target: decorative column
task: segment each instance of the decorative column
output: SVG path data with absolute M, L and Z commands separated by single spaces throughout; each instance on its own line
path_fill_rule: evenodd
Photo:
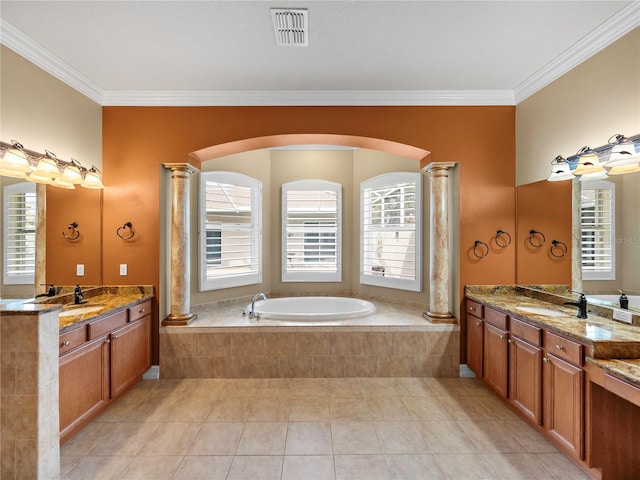
M 163 166 L 171 171 L 172 185 L 171 236 L 171 247 L 170 314 L 161 322 L 165 326 L 183 326 L 188 324 L 197 317 L 190 311 L 190 242 L 189 238 L 190 228 L 190 184 L 191 174 L 199 171 L 188 163 L 167 163 Z
M 422 315 L 433 322 L 455 323 L 455 317 L 450 311 L 450 302 L 449 298 L 450 288 L 449 245 L 449 226 L 448 197 L 449 170 L 457 165 L 451 162 L 434 163 L 427 164 L 423 170 L 428 173 L 430 180 L 430 285 L 429 310 Z
M 579 292 L 583 292 L 582 275 L 582 237 L 581 224 L 582 220 L 581 215 L 581 184 L 578 178 L 572 181 L 572 248 L 571 259 L 572 263 L 571 270 L 571 290 Z
M 35 268 L 35 295 L 47 292 L 46 251 L 46 185 L 37 183 L 36 188 L 37 221 L 36 232 L 36 245 Z

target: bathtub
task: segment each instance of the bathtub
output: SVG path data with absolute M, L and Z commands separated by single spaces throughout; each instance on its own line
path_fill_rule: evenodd
M 610 303 L 616 307 L 619 307 L 619 302 L 620 294 L 611 295 L 605 294 L 587 294 L 587 300 L 597 300 Z M 626 294 L 629 301 L 629 308 L 637 309 L 640 310 L 640 295 L 634 295 Z
M 301 297 L 286 297 L 255 301 L 255 310 L 260 316 L 260 318 L 278 320 L 293 320 L 316 321 L 365 317 L 376 313 L 377 307 L 371 302 L 355 298 L 341 297 L 309 296 Z M 245 308 L 245 312 L 250 312 L 252 307 L 250 302 Z

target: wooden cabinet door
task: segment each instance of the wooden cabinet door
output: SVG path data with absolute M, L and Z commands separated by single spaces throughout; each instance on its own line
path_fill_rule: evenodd
M 476 374 L 477 378 L 482 378 L 483 374 L 482 364 L 483 366 L 483 332 L 484 328 L 482 319 L 469 315 L 467 317 L 467 366 Z
M 60 426 L 60 439 L 62 444 L 77 432 L 105 408 L 109 401 L 109 337 L 102 337 L 90 342 L 70 353 L 61 356 L 59 367 L 59 404 Z
M 509 397 L 514 406 L 523 414 L 539 425 L 542 425 L 542 349 L 515 337 L 511 337 L 509 341 L 509 370 L 510 374 L 509 389 Z
M 151 317 L 148 315 L 111 333 L 111 398 L 117 398 L 140 379 L 142 375 L 151 365 L 151 337 L 150 333 Z
M 485 382 L 498 393 L 506 398 L 508 393 L 507 389 L 508 359 L 508 345 L 507 341 L 508 335 L 506 331 L 489 324 L 485 320 L 484 329 L 484 362 L 483 369 Z
M 553 355 L 547 354 L 544 360 L 544 377 L 545 405 L 543 416 L 545 430 L 568 452 L 574 454 L 578 459 L 583 459 L 584 431 L 584 374 L 581 368 L 564 361 Z

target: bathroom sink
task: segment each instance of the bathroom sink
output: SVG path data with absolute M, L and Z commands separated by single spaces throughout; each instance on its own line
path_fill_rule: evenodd
M 566 316 L 566 314 L 562 312 L 555 310 L 542 307 L 530 306 L 517 306 L 516 309 L 524 312 L 538 315 L 553 316 Z
M 59 314 L 59 317 L 63 317 L 72 316 L 82 315 L 94 312 L 105 308 L 105 305 L 99 304 L 82 304 L 78 305 L 69 305 L 65 306 Z

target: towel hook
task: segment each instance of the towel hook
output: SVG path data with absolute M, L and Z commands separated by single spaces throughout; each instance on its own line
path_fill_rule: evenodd
M 567 245 L 563 242 L 554 239 L 551 243 L 553 244 L 550 248 L 550 253 L 553 257 L 557 258 L 561 258 L 565 256 L 567 254 L 568 250 L 568 249 Z
M 117 236 L 124 240 L 129 240 L 133 238 L 135 234 L 135 233 L 132 228 L 132 224 L 131 222 L 127 222 L 121 227 L 117 228 L 116 232 Z M 128 228 L 130 232 L 131 233 L 127 236 L 126 236 L 120 233 L 122 231 Z
M 539 248 L 543 246 L 546 241 L 546 239 L 543 233 L 535 230 L 534 229 L 530 229 L 529 234 L 529 236 L 527 240 L 530 245 L 535 248 Z
M 474 242 L 474 246 L 472 251 L 475 257 L 479 259 L 481 259 L 487 256 L 489 252 L 489 248 L 487 244 L 481 240 L 477 240 Z
M 70 230 L 70 234 L 68 236 L 63 230 L 62 234 L 65 239 L 73 241 L 77 240 L 79 238 L 80 234 L 79 230 L 77 230 L 78 224 L 77 222 L 72 222 L 72 223 L 68 225 L 67 229 Z

